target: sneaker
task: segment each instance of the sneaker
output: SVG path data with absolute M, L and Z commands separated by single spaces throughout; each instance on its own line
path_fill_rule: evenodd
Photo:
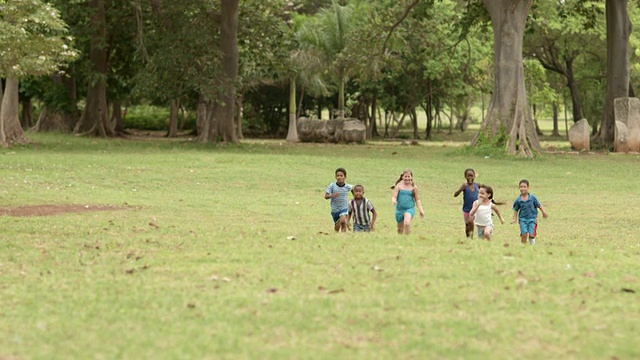
M 533 238 L 529 239 L 530 246 L 531 245 L 535 245 L 536 243 L 535 238 Z

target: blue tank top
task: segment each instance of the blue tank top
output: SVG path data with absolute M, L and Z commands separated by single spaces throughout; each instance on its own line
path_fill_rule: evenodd
M 479 188 L 478 184 L 474 182 L 473 187 L 474 190 L 473 193 L 469 187 L 465 188 L 463 195 L 463 204 L 462 211 L 467 213 L 471 211 L 473 204 L 473 202 L 477 200 L 478 198 Z
M 414 207 L 415 207 L 415 200 L 413 194 L 413 190 L 404 190 L 400 189 L 397 198 L 397 202 L 396 209 L 403 209 L 401 210 L 410 209 Z

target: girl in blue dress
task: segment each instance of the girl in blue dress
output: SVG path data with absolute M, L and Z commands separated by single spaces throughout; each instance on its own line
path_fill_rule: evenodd
M 424 210 L 419 195 L 418 187 L 413 183 L 413 172 L 409 169 L 405 169 L 395 185 L 392 199 L 392 203 L 396 206 L 396 218 L 398 234 L 407 234 L 405 235 L 411 234 L 412 220 L 415 215 L 415 208 L 418 207 L 421 217 L 424 218 Z

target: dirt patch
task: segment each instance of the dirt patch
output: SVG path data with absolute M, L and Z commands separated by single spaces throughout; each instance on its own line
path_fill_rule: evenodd
M 81 205 L 68 204 L 64 205 L 37 205 L 14 207 L 0 207 L 0 216 L 28 217 L 33 216 L 46 216 L 70 213 L 80 213 L 92 211 L 107 211 L 120 210 L 125 208 L 109 205 Z

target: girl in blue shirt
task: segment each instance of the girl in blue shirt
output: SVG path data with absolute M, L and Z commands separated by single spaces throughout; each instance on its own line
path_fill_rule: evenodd
M 418 207 L 421 217 L 424 218 L 424 210 L 419 195 L 418 187 L 414 185 L 412 171 L 409 169 L 405 169 L 394 187 L 394 193 L 392 197 L 392 202 L 396 207 L 396 217 L 398 234 L 404 234 L 409 235 L 411 232 L 412 220 L 415 215 L 415 207 Z

